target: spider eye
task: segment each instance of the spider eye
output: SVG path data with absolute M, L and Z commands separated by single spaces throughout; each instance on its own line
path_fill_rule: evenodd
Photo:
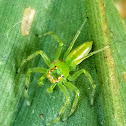
M 57 65 L 56 67 L 55 65 L 55 69 L 58 69 Z

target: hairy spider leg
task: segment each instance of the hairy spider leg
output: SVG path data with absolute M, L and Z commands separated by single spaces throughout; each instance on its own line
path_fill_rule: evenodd
M 35 72 L 33 73 L 37 72 L 38 73 L 46 73 L 47 71 L 47 69 L 40 67 L 34 67 L 36 68 L 32 68 L 28 69 L 26 76 L 26 83 L 25 96 L 27 103 L 28 107 L 30 104 L 29 97 L 28 96 L 28 92 L 30 80 L 31 73 Z
M 51 87 L 47 88 L 47 92 L 50 93 L 54 92 L 53 91 L 53 90 L 57 84 L 55 82 Z
M 37 51 L 32 54 L 22 61 L 22 62 L 18 70 L 18 72 L 20 72 L 21 67 L 27 62 L 37 56 L 37 55 L 41 55 L 47 65 L 50 66 L 51 62 L 47 55 L 41 50 Z
M 26 81 L 26 85 L 25 96 L 27 101 L 27 105 L 31 105 L 30 104 L 28 96 L 29 83 L 30 81 L 30 76 L 32 72 L 45 73 L 46 71 L 46 69 L 44 68 L 37 67 L 39 68 L 32 68 L 28 69 L 27 74 Z M 19 73 L 21 68 L 26 62 L 27 62 L 38 55 L 41 55 L 47 65 L 50 66 L 51 62 L 47 55 L 41 50 L 39 51 L 37 51 L 29 56 L 25 59 L 23 60 L 18 70 Z M 40 86 L 41 85 L 43 78 L 42 76 L 39 81 Z M 46 77 L 45 75 L 44 77 Z
M 71 43 L 70 44 L 70 45 L 65 54 L 64 55 L 63 60 L 64 62 L 66 58 L 72 49 L 72 47 L 73 47 L 75 42 L 80 34 L 81 31 L 87 20 L 87 18 L 86 18 L 76 33 Z
M 39 35 L 38 37 L 44 36 L 46 35 L 50 35 L 56 40 L 58 40 L 56 41 L 60 44 L 59 45 L 54 57 L 54 62 L 57 62 L 59 57 L 60 57 L 61 51 L 62 51 L 63 43 L 61 39 L 51 31 L 48 32 L 43 35 Z
M 92 88 L 91 100 L 90 104 L 91 103 L 92 106 L 93 104 L 93 100 L 96 87 L 96 85 L 95 85 L 91 76 L 85 69 L 82 69 L 78 71 L 74 74 L 73 75 L 68 77 L 68 80 L 71 81 L 75 80 L 75 79 L 83 73 L 87 76 L 88 79 L 91 84 Z
M 70 112 L 68 116 L 63 119 L 64 122 L 70 115 L 71 117 L 71 115 L 75 110 L 80 96 L 80 92 L 78 88 L 76 86 L 69 82 L 65 81 L 64 84 L 66 86 L 72 90 L 76 93 L 75 99 L 74 99 L 72 107 Z
M 38 82 L 39 85 L 43 85 L 43 79 L 47 76 L 47 72 L 42 76 L 41 77 Z
M 57 118 L 55 119 L 51 122 L 46 124 L 46 126 L 50 125 L 60 120 L 61 117 L 68 105 L 69 105 L 70 101 L 70 97 L 69 93 L 67 89 L 62 83 L 61 80 L 58 84 L 59 87 L 65 96 L 66 98 L 66 100 L 64 104 L 60 110 L 60 111 Z

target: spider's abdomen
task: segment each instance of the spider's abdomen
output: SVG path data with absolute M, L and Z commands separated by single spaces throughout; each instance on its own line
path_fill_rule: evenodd
M 62 78 L 67 78 L 67 77 L 69 74 L 69 67 L 67 66 L 68 65 L 62 62 L 58 62 L 54 64 L 50 67 L 50 69 L 47 74 L 47 78 L 49 79 L 51 83 L 55 83 L 60 81 L 64 79 Z
M 65 61 L 65 62 L 69 67 L 73 67 L 77 65 L 82 62 L 84 57 L 87 56 L 90 51 L 92 47 L 93 42 L 86 42 L 82 44 L 73 50 L 67 57 Z

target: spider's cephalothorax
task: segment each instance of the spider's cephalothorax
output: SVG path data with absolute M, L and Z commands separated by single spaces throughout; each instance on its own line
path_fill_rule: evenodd
M 51 83 L 55 83 L 60 81 L 67 77 L 69 74 L 69 67 L 64 63 L 62 62 L 58 62 L 53 65 L 51 67 L 47 74 L 47 78 L 49 79 Z
M 44 51 L 40 50 L 41 51 L 37 51 L 31 55 L 26 59 L 24 59 L 19 69 L 19 72 L 22 65 L 33 58 L 37 55 L 41 55 L 47 65 L 48 65 L 49 69 L 46 69 L 42 67 L 37 67 L 28 69 L 26 81 L 26 86 L 25 95 L 28 105 L 30 105 L 29 99 L 28 96 L 28 89 L 30 81 L 30 76 L 32 72 L 34 72 L 43 73 L 43 74 L 40 79 L 39 78 L 38 84 L 41 85 L 43 84 L 43 80 L 46 76 L 50 81 L 52 83 L 54 83 L 46 90 L 50 93 L 52 92 L 56 85 L 58 85 L 58 86 L 63 93 L 66 98 L 66 100 L 59 113 L 57 118 L 55 119 L 51 122 L 46 125 L 50 125 L 53 123 L 57 122 L 61 117 L 64 113 L 67 108 L 67 107 L 70 102 L 70 95 L 68 90 L 66 89 L 68 88 L 72 90 L 76 93 L 75 100 L 74 98 L 73 104 L 71 108 L 70 112 L 64 120 L 68 118 L 75 110 L 79 99 L 80 93 L 79 89 L 74 85 L 71 82 L 73 81 L 83 73 L 86 75 L 90 82 L 92 87 L 91 100 L 91 104 L 93 104 L 93 98 L 95 91 L 95 87 L 96 87 L 89 73 L 84 69 L 82 69 L 78 71 L 72 75 L 69 74 L 70 71 L 74 71 L 76 69 L 76 65 L 80 64 L 82 61 L 91 56 L 95 54 L 100 52 L 109 47 L 110 46 L 107 46 L 103 48 L 93 52 L 89 53 L 92 47 L 93 42 L 86 42 L 82 44 L 76 48 L 72 51 L 71 51 L 74 44 L 76 40 L 79 35 L 82 28 L 85 23 L 85 20 L 74 37 L 69 47 L 65 53 L 63 58 L 63 62 L 60 62 L 59 59 L 60 55 L 62 50 L 63 44 L 62 40 L 52 32 L 51 31 L 44 34 L 45 35 L 50 35 L 54 38 L 56 39 L 59 44 L 56 53 L 54 57 L 54 61 L 52 64 L 51 62 L 47 55 L 46 55 Z

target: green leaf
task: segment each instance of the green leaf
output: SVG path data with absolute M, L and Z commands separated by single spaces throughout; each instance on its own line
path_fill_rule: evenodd
M 22 60 L 37 50 L 43 50 L 49 57 L 52 62 L 58 45 L 58 44 L 52 37 L 48 36 L 38 38 L 35 34 L 44 34 L 45 32 L 52 31 L 58 36 L 59 36 L 64 43 L 64 47 L 60 58 L 61 60 L 76 32 L 84 20 L 88 15 L 88 20 L 76 42 L 73 48 L 74 48 L 86 41 L 94 41 L 93 50 L 96 50 L 110 44 L 111 47 L 100 53 L 87 59 L 77 66 L 77 70 L 84 68 L 90 73 L 97 86 L 97 88 L 94 100 L 94 105 L 91 107 L 89 97 L 91 92 L 90 88 L 90 84 L 86 76 L 82 75 L 72 83 L 77 86 L 81 93 L 81 95 L 78 106 L 76 110 L 71 117 L 70 117 L 64 122 L 60 121 L 54 124 L 54 126 L 95 126 L 101 125 L 118 126 L 122 126 L 126 125 L 126 83 L 123 77 L 123 73 L 126 72 L 126 64 L 125 60 L 126 52 L 125 50 L 126 46 L 126 28 L 117 11 L 112 0 L 70 0 L 66 1 L 52 0 L 37 0 L 39 1 L 21 0 L 12 1 L 0 0 L 0 18 L 1 22 L 0 29 L 0 39 L 1 37 L 0 46 L 0 93 L 0 125 L 3 126 L 41 126 L 45 126 L 46 123 L 54 119 L 65 101 L 65 98 L 61 91 L 57 87 L 52 94 L 47 94 L 46 89 L 52 85 L 46 78 L 44 81 L 44 85 L 40 87 L 37 87 L 38 80 L 42 75 L 37 73 L 31 75 L 29 94 L 31 102 L 31 107 L 27 106 L 24 96 L 26 73 L 28 68 L 40 66 L 47 68 L 47 67 L 42 58 L 39 56 L 25 64 L 22 70 L 19 74 L 17 72 Z M 31 30 L 29 35 L 24 37 L 20 32 L 21 26 L 20 21 L 22 20 L 24 9 L 30 7 L 36 10 L 35 20 L 33 22 Z M 74 96 L 74 92 L 70 91 L 72 102 Z

